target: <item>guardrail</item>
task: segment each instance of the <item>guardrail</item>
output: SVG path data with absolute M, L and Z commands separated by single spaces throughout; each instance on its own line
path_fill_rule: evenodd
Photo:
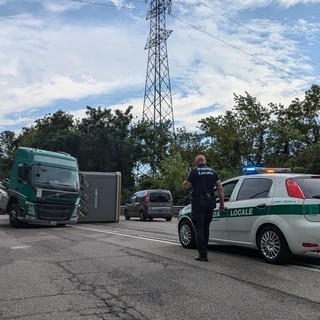
M 183 208 L 185 207 L 183 206 L 173 206 L 173 215 L 176 216 L 178 215 L 179 211 Z M 120 215 L 124 215 L 124 206 L 120 206 Z

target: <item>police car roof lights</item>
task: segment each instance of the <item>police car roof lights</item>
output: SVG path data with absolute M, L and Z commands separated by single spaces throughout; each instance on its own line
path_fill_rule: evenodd
M 243 167 L 243 174 L 247 175 L 251 174 L 268 173 L 290 173 L 292 169 L 288 168 L 273 168 L 263 167 L 253 166 Z

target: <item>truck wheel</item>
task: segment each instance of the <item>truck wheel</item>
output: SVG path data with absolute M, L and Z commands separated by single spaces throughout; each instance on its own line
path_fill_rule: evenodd
M 281 264 L 285 263 L 288 259 L 291 253 L 285 238 L 280 229 L 275 226 L 271 225 L 264 228 L 260 233 L 258 239 L 258 247 L 261 255 L 264 260 L 269 263 L 276 264 Z
M 139 216 L 140 216 L 140 220 L 142 221 L 146 221 L 146 219 L 145 215 L 141 209 Z
M 19 212 L 19 208 L 18 204 L 14 203 L 15 204 L 11 204 L 9 212 L 9 219 L 11 227 L 16 228 L 22 226 L 22 222 L 17 219 L 18 214 Z
M 189 220 L 185 219 L 179 223 L 178 230 L 179 234 L 179 238 L 181 245 L 185 248 L 192 249 L 196 248 L 195 232 L 192 224 Z
M 124 212 L 125 220 L 130 220 L 130 215 L 129 217 L 128 212 L 126 209 Z

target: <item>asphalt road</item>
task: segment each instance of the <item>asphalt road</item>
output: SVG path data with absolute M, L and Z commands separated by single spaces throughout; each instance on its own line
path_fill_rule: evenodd
M 264 262 L 255 251 L 213 245 L 209 249 L 209 262 L 199 262 L 194 260 L 197 251 L 183 249 L 178 242 L 176 227 L 176 219 L 170 222 L 159 220 L 142 222 L 137 220 L 126 221 L 122 219 L 117 223 L 80 224 L 64 227 L 29 227 L 18 229 L 11 229 L 7 216 L 0 216 L 0 319 L 54 320 L 95 319 L 177 320 L 194 319 L 198 320 L 251 319 L 297 319 L 320 320 L 320 253 L 294 257 L 289 264 L 282 266 L 271 265 Z

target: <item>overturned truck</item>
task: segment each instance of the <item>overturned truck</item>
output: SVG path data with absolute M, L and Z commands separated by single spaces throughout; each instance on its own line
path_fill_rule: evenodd
M 10 181 L 7 190 L 3 190 L 6 194 L 6 200 L 3 192 L 1 198 L 5 204 L 3 211 L 9 215 L 10 225 L 15 228 L 20 226 L 25 223 L 45 225 L 64 225 L 77 222 L 80 205 L 80 181 L 78 164 L 76 159 L 70 155 L 62 152 L 55 152 L 37 149 L 23 147 L 19 147 L 16 153 L 11 171 Z

